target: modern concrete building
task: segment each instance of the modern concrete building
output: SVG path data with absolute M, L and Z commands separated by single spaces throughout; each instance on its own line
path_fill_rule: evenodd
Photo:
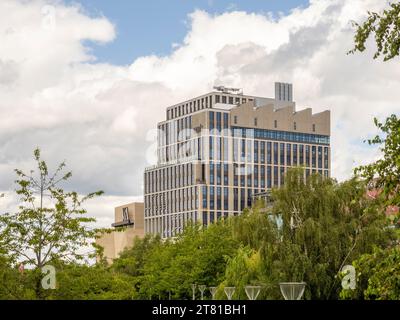
M 267 98 L 244 95 L 241 90 L 216 86 L 215 91 L 167 108 L 165 121 L 158 124 L 158 133 L 157 164 L 146 169 L 144 175 L 145 199 L 145 232 L 168 237 L 175 236 L 191 220 L 207 225 L 230 215 L 237 215 L 246 207 L 251 205 L 254 194 L 262 193 L 284 184 L 284 175 L 288 168 L 295 166 L 305 166 L 305 176 L 317 172 L 325 176 L 330 176 L 330 110 L 312 114 L 310 107 L 297 112 L 291 84 L 275 83 L 275 98 Z
M 108 234 L 103 234 L 101 238 L 97 239 L 96 243 L 104 248 L 104 255 L 109 263 L 119 256 L 120 252 L 127 248 L 131 247 L 133 245 L 135 237 L 144 238 L 144 203 L 131 203 L 121 206 L 115 208 L 115 222 L 111 225 L 117 230 Z

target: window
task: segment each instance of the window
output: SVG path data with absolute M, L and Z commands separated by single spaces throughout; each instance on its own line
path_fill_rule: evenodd
M 312 126 L 312 131 L 315 132 L 316 130 L 316 126 L 314 123 Z
M 304 145 L 299 145 L 299 164 L 302 166 L 304 163 Z
M 238 164 L 234 164 L 234 186 L 238 186 L 238 181 L 239 171 Z
M 259 162 L 259 143 L 258 141 L 254 141 L 254 162 L 257 163 Z
M 297 166 L 298 162 L 298 148 L 297 144 L 294 144 L 293 147 L 293 165 L 296 166 Z
M 245 207 L 245 199 L 246 195 L 245 190 L 246 189 L 242 188 L 240 194 L 241 192 L 240 196 L 241 200 L 240 198 L 240 211 L 242 211 Z
M 254 187 L 257 188 L 258 188 L 259 181 L 258 177 L 259 171 L 259 167 L 260 166 L 256 165 L 254 167 Z
M 289 166 L 291 165 L 291 144 L 287 144 L 287 150 L 286 154 L 287 158 L 286 161 L 286 165 Z
M 215 199 L 214 201 L 215 195 L 215 189 L 214 187 L 210 187 L 210 200 L 209 205 L 210 203 L 210 209 L 213 210 L 215 209 Z
M 323 163 L 322 154 L 322 150 L 323 150 L 321 146 L 319 146 L 318 149 L 318 168 L 322 168 L 322 161 Z
M 285 169 L 284 167 L 280 167 L 280 185 L 283 186 L 284 184 L 285 173 Z
M 209 113 L 209 127 L 210 131 L 214 129 L 214 113 L 215 112 L 211 111 Z
M 279 182 L 279 179 L 278 168 L 276 165 L 274 168 L 274 186 L 278 186 Z
M 229 104 L 233 104 L 233 97 L 229 97 Z
M 274 120 L 274 128 L 277 128 L 278 126 L 277 120 Z
M 280 164 L 283 165 L 285 164 L 285 144 L 281 143 L 280 146 Z
M 130 221 L 129 220 L 129 218 L 128 207 L 124 207 L 126 208 L 123 208 L 123 212 L 122 213 L 123 217 L 123 221 L 126 222 Z
M 278 164 L 278 143 L 274 143 L 274 151 L 273 149 L 274 153 L 274 164 Z
M 261 166 L 260 177 L 260 186 L 261 188 L 265 188 L 265 166 L 263 165 Z
M 248 165 L 247 168 L 247 187 L 252 187 L 252 181 L 253 167 L 252 165 Z
M 310 146 L 308 145 L 306 145 L 306 166 L 309 167 L 310 167 Z
M 229 185 L 229 177 L 228 164 L 224 164 L 223 166 L 224 170 L 224 185 Z
M 209 138 L 209 154 L 210 152 L 209 157 L 211 161 L 214 157 L 214 147 L 213 138 L 211 135 Z
M 324 168 L 327 169 L 328 169 L 329 159 L 329 154 L 328 147 L 324 147 Z
M 258 124 L 258 119 L 256 118 L 254 118 L 254 126 L 257 126 Z
M 221 119 L 222 114 L 219 112 L 217 112 L 216 114 L 216 118 L 217 132 L 218 130 L 217 134 L 220 134 L 220 132 L 222 128 Z
M 222 204 L 222 189 L 221 187 L 217 187 L 217 210 L 221 210 Z
M 225 104 L 227 103 L 227 97 L 226 96 L 222 96 L 222 103 Z
M 224 113 L 223 116 L 223 127 L 224 129 L 228 129 L 229 122 L 228 118 L 229 120 L 229 115 L 228 113 Z M 227 134 L 226 131 L 225 134 Z
M 203 225 L 206 226 L 207 226 L 208 222 L 208 219 L 207 212 L 203 212 Z
M 217 184 L 220 185 L 221 185 L 221 163 L 219 163 L 215 166 L 217 166 Z
M 265 163 L 265 143 L 266 142 L 262 141 L 260 143 L 260 150 L 261 148 L 260 157 L 260 161 L 261 163 Z
M 239 209 L 239 200 L 238 189 L 236 188 L 234 188 L 234 211 L 238 211 Z
M 212 186 L 215 182 L 214 164 L 210 163 L 210 167 L 209 165 L 210 171 L 210 183 Z
M 216 103 L 220 103 L 220 95 L 216 95 L 215 97 L 216 99 Z
M 237 124 L 237 116 L 234 116 L 234 124 Z
M 227 187 L 225 187 L 224 190 L 224 210 L 228 210 L 229 200 L 229 191 Z
M 294 122 L 294 130 L 297 130 L 297 124 L 298 123 Z
M 267 169 L 267 188 L 271 188 L 272 186 L 272 173 L 271 166 L 268 166 Z
M 312 167 L 315 168 L 316 166 L 317 159 L 316 158 L 317 154 L 316 153 L 316 146 L 312 146 Z

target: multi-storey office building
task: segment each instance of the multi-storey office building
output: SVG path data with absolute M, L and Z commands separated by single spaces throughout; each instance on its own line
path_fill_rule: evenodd
M 289 167 L 300 166 L 305 167 L 305 176 L 317 172 L 325 176 L 330 176 L 330 111 L 313 114 L 310 108 L 298 111 L 292 99 L 292 84 L 275 83 L 275 99 L 243 95 L 240 91 L 220 87 L 218 90 L 167 108 L 166 120 L 158 124 L 158 132 L 157 165 L 145 169 L 145 233 L 158 233 L 163 237 L 175 236 L 191 220 L 207 225 L 225 217 L 239 214 L 246 206 L 250 206 L 254 194 L 261 193 L 284 184 L 284 175 Z

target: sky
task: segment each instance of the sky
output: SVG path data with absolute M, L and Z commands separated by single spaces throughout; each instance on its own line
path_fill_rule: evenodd
M 173 51 L 174 45 L 180 43 L 184 38 L 190 27 L 189 14 L 197 9 L 206 11 L 214 15 L 237 10 L 270 14 L 277 16 L 288 13 L 294 8 L 308 5 L 308 0 L 269 0 L 265 1 L 253 0 L 232 1 L 226 0 L 174 0 L 164 1 L 160 0 L 138 1 L 119 0 L 117 5 L 115 1 L 103 0 L 82 0 L 78 2 L 74 0 L 65 2 L 71 4 L 78 4 L 82 6 L 84 11 L 91 16 L 104 16 L 114 24 L 117 36 L 112 42 L 105 45 L 87 44 L 92 48 L 98 62 L 106 62 L 125 65 L 133 62 L 137 57 L 154 54 L 159 55 L 168 55 Z
M 166 108 L 181 101 L 209 92 L 215 84 L 243 88 L 245 94 L 273 97 L 275 81 L 292 83 L 298 111 L 309 106 L 316 112 L 331 109 L 332 175 L 341 181 L 350 177 L 355 166 L 373 161 L 380 153 L 362 142 L 377 133 L 372 121 L 375 116 L 382 120 L 393 113 L 400 114 L 400 66 L 398 58 L 387 62 L 372 59 L 374 46 L 370 42 L 364 54 L 346 55 L 347 51 L 352 48 L 354 32 L 350 20 L 363 21 L 368 10 L 381 11 L 387 2 L 378 0 L 242 1 L 167 1 L 146 1 L 144 5 L 136 1 L 117 1 L 118 5 L 104 0 L 67 1 L 59 0 L 1 0 L 0 5 L 0 192 L 6 194 L 0 201 L 0 212 L 15 210 L 18 200 L 14 194 L 15 167 L 29 172 L 34 166 L 32 153 L 39 146 L 51 169 L 64 159 L 74 176 L 63 187 L 83 194 L 102 189 L 106 195 L 87 203 L 88 213 L 98 219 L 99 226 L 108 226 L 113 222 L 113 207 L 143 198 L 143 169 L 154 163 L 155 130 L 157 122 L 164 120 Z

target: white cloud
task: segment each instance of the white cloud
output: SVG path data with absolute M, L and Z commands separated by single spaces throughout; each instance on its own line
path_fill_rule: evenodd
M 65 159 L 74 175 L 70 187 L 82 193 L 103 189 L 110 198 L 101 197 L 91 211 L 105 222 L 107 213 L 112 218 L 112 206 L 142 196 L 144 166 L 149 165 L 145 155 L 151 155 L 148 131 L 155 128 L 157 122 L 164 119 L 166 107 L 180 101 L 209 91 L 214 84 L 243 87 L 246 93 L 273 97 L 273 81 L 288 81 L 294 83 L 295 97 L 299 108 L 311 106 L 316 112 L 329 108 L 332 112 L 333 175 L 341 179 L 348 177 L 353 166 L 376 158 L 376 152 L 362 144 L 362 140 L 376 132 L 371 121 L 373 116 L 385 117 L 391 113 L 399 113 L 400 66 L 397 59 L 386 63 L 372 60 L 372 52 L 354 55 L 345 55 L 352 46 L 353 32 L 349 20 L 361 20 L 368 10 L 379 10 L 386 4 L 383 0 L 326 0 L 310 1 L 310 7 L 294 9 L 286 16 L 274 17 L 271 13 L 263 14 L 235 11 L 213 16 L 203 11 L 196 11 L 189 15 L 190 28 L 182 43 L 174 47 L 171 55 L 162 57 L 154 56 L 139 57 L 128 67 L 95 63 L 95 58 L 87 46 L 87 41 L 107 43 L 116 37 L 115 28 L 106 17 L 91 18 L 78 5 L 65 6 L 62 1 L 35 0 L 31 1 L 1 0 L 0 8 L 0 190 L 13 190 L 13 168 L 30 169 L 33 165 L 31 152 L 37 146 L 41 146 L 44 155 L 53 166 Z

